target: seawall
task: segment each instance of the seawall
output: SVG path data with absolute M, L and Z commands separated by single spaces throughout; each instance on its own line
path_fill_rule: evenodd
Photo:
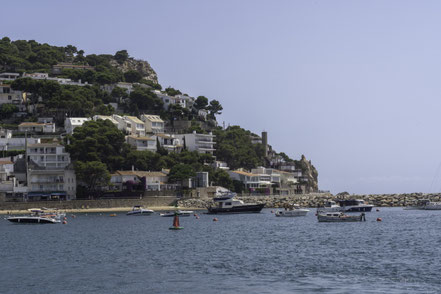
M 309 194 L 304 194 L 285 196 L 276 195 L 260 196 L 239 196 L 238 199 L 242 200 L 246 203 L 264 203 L 266 208 L 276 208 L 283 207 L 287 204 L 297 204 L 303 207 L 315 207 L 322 206 L 326 201 L 338 199 L 363 199 L 368 204 L 372 204 L 378 207 L 400 207 L 412 204 L 419 199 L 425 199 L 429 198 L 433 201 L 441 201 L 441 197 L 440 194 L 427 194 L 421 193 L 399 194 L 381 194 L 359 195 L 349 195 L 342 197 L 338 197 L 328 193 L 313 193 Z M 177 205 L 184 207 L 195 207 L 204 208 L 214 203 L 211 199 L 187 199 L 183 200 L 179 200 Z

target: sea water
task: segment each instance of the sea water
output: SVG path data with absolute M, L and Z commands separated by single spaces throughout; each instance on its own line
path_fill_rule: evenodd
M 366 214 L 367 222 L 343 223 L 318 223 L 313 209 L 304 217 L 283 218 L 274 216 L 270 209 L 264 209 L 260 214 L 208 215 L 199 213 L 200 220 L 193 216 L 180 218 L 184 230 L 172 231 L 168 229 L 172 224 L 172 218 L 161 217 L 156 213 L 149 216 L 128 216 L 119 212 L 115 218 L 106 214 L 78 214 L 75 219 L 68 215 L 68 224 L 14 224 L 0 219 L 0 293 L 199 293 L 441 293 L 441 211 L 407 211 L 400 208 L 381 208 L 379 212 L 374 211 Z

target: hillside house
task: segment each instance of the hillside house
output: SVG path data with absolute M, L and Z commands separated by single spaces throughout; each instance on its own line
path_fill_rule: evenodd
M 152 172 L 148 171 L 117 171 L 111 175 L 111 184 L 117 189 L 121 191 L 128 188 L 127 183 L 138 185 L 142 183 L 142 178 L 145 178 L 145 185 L 144 190 L 151 191 L 159 191 L 163 190 L 168 189 L 168 190 L 174 187 L 174 185 L 167 185 L 168 177 L 166 173 L 156 171 Z
M 21 104 L 23 103 L 26 98 L 26 96 L 24 92 L 18 91 L 13 90 L 9 84 L 1 84 L 0 82 L 0 104 L 13 104 L 17 106 L 17 107 Z
M 90 118 L 82 117 L 71 117 L 65 119 L 64 125 L 66 133 L 72 135 L 75 129 L 75 128 L 80 127 L 86 122 L 91 120 Z
M 216 137 L 211 132 L 208 134 L 199 134 L 194 131 L 193 133 L 185 134 L 179 134 L 175 135 L 176 139 L 180 139 L 181 144 L 186 146 L 189 151 L 196 151 L 200 153 L 204 153 L 213 155 L 215 148 L 214 149 L 215 143 L 214 138 Z
M 24 122 L 20 124 L 19 123 L 18 130 L 19 132 L 36 133 L 55 133 L 56 130 L 55 123 L 48 123 L 28 122 Z
M 49 143 L 51 144 L 29 144 L 27 150 L 28 172 L 27 181 L 28 191 L 27 198 L 35 200 L 40 200 L 63 199 L 67 200 L 76 198 L 76 179 L 75 172 L 71 164 L 70 155 L 65 150 L 64 146 L 57 144 Z
M 0 73 L 0 80 L 12 81 L 20 77 L 20 74 L 18 73 L 13 73 L 3 72 L 5 73 Z
M 156 152 L 157 148 L 156 139 L 152 138 L 153 137 L 141 136 L 130 135 L 126 137 L 126 139 L 128 144 L 136 148 L 137 151 L 143 151 L 147 150 L 149 151 Z
M 149 134 L 164 133 L 164 121 L 157 115 L 150 115 L 142 114 L 141 117 L 141 121 L 143 121 L 145 125 L 145 132 Z

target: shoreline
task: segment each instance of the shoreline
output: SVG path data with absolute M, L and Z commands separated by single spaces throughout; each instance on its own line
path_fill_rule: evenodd
M 132 210 L 132 207 L 112 207 L 110 208 L 87 208 L 65 209 L 55 209 L 49 208 L 48 211 L 57 211 L 65 213 L 100 213 L 123 212 L 128 212 Z M 205 209 L 193 207 L 186 207 L 164 206 L 152 206 L 147 209 L 151 209 L 157 212 L 170 211 L 174 211 L 175 209 L 184 210 L 188 210 L 199 211 Z M 6 215 L 25 214 L 29 214 L 29 210 L 17 210 L 11 209 L 13 210 L 0 210 L 0 215 Z

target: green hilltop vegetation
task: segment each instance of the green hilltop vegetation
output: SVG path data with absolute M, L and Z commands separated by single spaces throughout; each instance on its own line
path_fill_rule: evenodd
M 117 103 L 126 115 L 138 116 L 143 113 L 160 115 L 163 120 L 172 123 L 177 120 L 191 121 L 191 126 L 187 131 L 207 132 L 211 131 L 216 137 L 216 160 L 226 162 L 231 169 L 244 168 L 248 169 L 267 165 L 263 144 L 251 142 L 252 133 L 238 126 L 232 126 L 225 129 L 217 126 L 216 116 L 222 112 L 223 108 L 219 101 L 202 96 L 198 96 L 192 109 L 187 109 L 177 105 L 172 105 L 165 111 L 163 103 L 153 91 L 162 89 L 152 68 L 144 61 L 137 61 L 130 57 L 126 50 L 119 51 L 114 54 L 85 54 L 84 50 L 78 50 L 74 45 L 60 46 L 52 46 L 46 43 L 41 44 L 33 40 L 20 40 L 12 41 L 7 37 L 0 39 L 0 72 L 32 73 L 41 72 L 60 78 L 68 78 L 74 81 L 88 82 L 87 86 L 64 85 L 52 80 L 19 78 L 10 83 L 13 89 L 28 93 L 26 102 L 34 111 L 26 117 L 11 122 L 11 115 L 17 110 L 4 104 L 0 109 L 1 123 L 18 124 L 24 121 L 36 121 L 38 117 L 53 117 L 59 126 L 63 125 L 65 117 L 89 117 L 95 115 L 112 115 L 116 111 L 108 103 Z M 116 128 L 110 121 L 88 121 L 81 127 L 75 129 L 75 134 L 64 138 L 64 143 L 74 162 L 78 179 L 86 184 L 83 190 L 95 191 L 108 184 L 112 172 L 134 168 L 140 170 L 153 170 L 170 169 L 169 180 L 179 182 L 193 175 L 199 171 L 209 171 L 209 181 L 239 192 L 244 188 L 239 183 L 232 181 L 225 170 L 216 170 L 210 165 L 215 159 L 210 155 L 185 150 L 180 153 L 169 153 L 157 144 L 158 152 L 136 151 L 124 141 L 124 133 Z M 122 88 L 116 87 L 109 93 L 103 90 L 101 86 L 120 82 L 136 83 L 133 91 L 129 94 Z M 61 73 L 54 75 L 52 70 L 59 62 L 85 66 L 78 69 L 63 69 Z M 296 161 L 281 153 L 285 161 L 293 162 L 306 173 L 308 168 L 302 160 Z M 168 86 L 163 91 L 169 96 L 182 95 L 181 91 Z M 209 114 L 204 120 L 198 116 L 198 110 L 206 110 Z M 133 69 L 133 63 L 143 65 L 143 70 Z M 310 180 L 317 182 L 316 170 L 312 167 L 315 173 Z M 77 191 L 81 195 L 81 186 Z

